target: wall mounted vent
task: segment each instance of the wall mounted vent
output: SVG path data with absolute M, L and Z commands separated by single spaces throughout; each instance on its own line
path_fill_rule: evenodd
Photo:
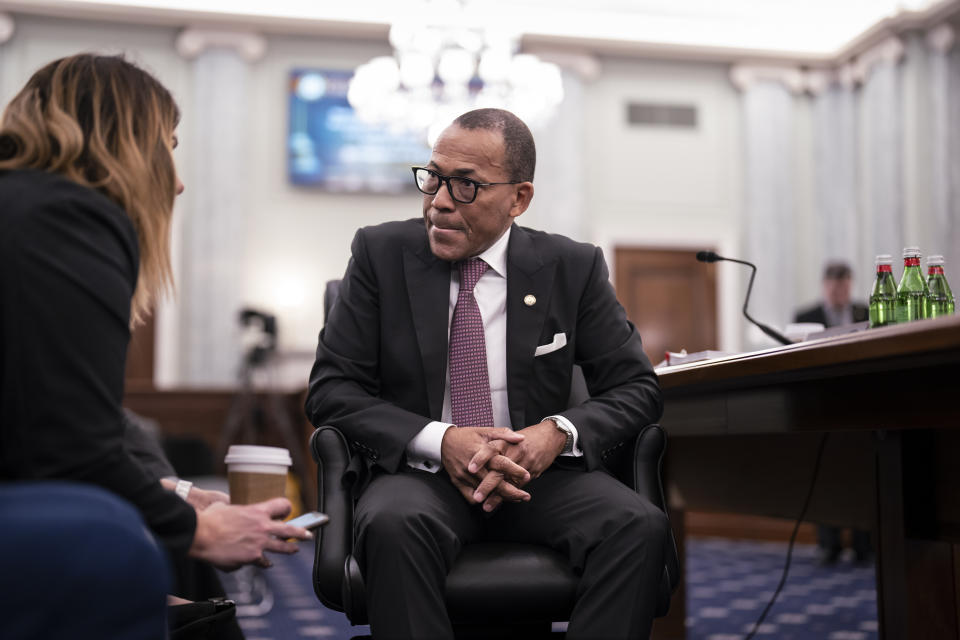
M 652 103 L 632 103 L 627 103 L 627 122 L 633 126 L 654 126 L 663 127 L 696 128 L 698 115 L 696 107 L 691 105 L 679 105 Z

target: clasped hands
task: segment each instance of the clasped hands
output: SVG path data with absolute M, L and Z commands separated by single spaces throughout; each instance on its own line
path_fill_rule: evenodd
M 530 494 L 522 489 L 530 480 L 537 477 L 546 470 L 563 449 L 565 437 L 556 427 L 552 420 L 547 420 L 518 431 L 502 427 L 457 427 L 446 429 L 441 446 L 441 461 L 451 480 L 468 502 L 482 505 L 484 511 L 491 512 L 503 502 L 525 502 L 530 500 Z

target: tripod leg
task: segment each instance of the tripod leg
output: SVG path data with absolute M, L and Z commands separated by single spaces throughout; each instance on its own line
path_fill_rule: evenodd
M 239 390 L 232 400 L 223 426 L 215 455 L 215 462 L 219 468 L 222 464 L 229 445 L 241 441 L 253 443 L 252 425 L 250 420 L 254 397 L 247 385 Z
M 288 409 L 280 395 L 275 393 L 269 393 L 266 398 L 267 412 L 267 425 L 275 429 L 290 452 L 293 463 L 293 467 L 303 481 L 301 485 L 301 494 L 309 508 L 315 508 L 315 492 L 308 485 L 310 478 L 305 456 L 305 439 L 299 436 L 291 419 Z

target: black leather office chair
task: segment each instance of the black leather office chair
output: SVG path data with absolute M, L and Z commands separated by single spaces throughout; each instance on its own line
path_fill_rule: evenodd
M 573 608 L 578 579 L 563 556 L 551 549 L 540 545 L 498 542 L 466 544 L 447 578 L 446 595 L 448 611 L 456 628 L 518 629 L 521 637 L 531 637 L 536 633 L 549 633 L 551 622 L 568 620 Z M 330 523 L 315 532 L 314 590 L 320 601 L 329 608 L 344 612 L 354 625 L 368 623 L 363 577 L 353 553 L 354 533 L 353 527 L 354 503 L 349 491 L 343 488 L 342 479 L 350 460 L 350 446 L 341 432 L 334 427 L 322 426 L 315 430 L 310 441 L 311 452 L 318 466 L 318 509 L 330 515 Z M 612 450 L 603 462 L 615 476 L 666 512 L 661 476 L 661 465 L 667 437 L 660 425 L 645 426 L 634 440 Z M 679 559 L 672 534 L 668 542 L 656 609 L 656 616 L 666 615 L 670 598 L 680 579 Z M 582 402 L 588 396 L 582 374 L 576 366 L 570 404 Z M 325 312 L 329 311 L 339 283 L 328 283 Z M 480 630 L 478 637 L 494 637 L 494 633 Z M 499 616 L 496 620 L 490 619 L 493 611 Z

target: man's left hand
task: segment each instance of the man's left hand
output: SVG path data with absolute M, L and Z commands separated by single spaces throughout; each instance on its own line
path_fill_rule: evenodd
M 216 503 L 230 504 L 230 497 L 225 493 L 214 490 L 206 490 L 200 489 L 194 486 L 187 495 L 186 501 L 197 510 L 201 511 Z
M 488 512 L 493 511 L 502 501 L 500 495 L 494 491 L 500 483 L 506 481 L 498 470 L 506 463 L 512 461 L 528 471 L 531 479 L 539 477 L 553 462 L 562 451 L 566 438 L 564 434 L 556 428 L 554 421 L 549 419 L 516 432 L 525 436 L 523 441 L 515 444 L 509 444 L 502 440 L 493 440 L 482 446 L 468 463 L 468 472 L 476 473 L 486 467 L 488 471 L 474 493 L 474 499 L 478 502 L 483 502 L 483 509 Z

